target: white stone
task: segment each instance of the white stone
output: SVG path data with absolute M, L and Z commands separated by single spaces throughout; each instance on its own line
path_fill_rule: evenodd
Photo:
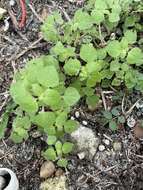
M 72 116 L 71 115 L 71 120 L 75 120 L 76 119 Z
M 132 117 L 134 116 L 132 116 L 128 118 L 127 121 L 127 125 L 131 128 L 133 128 L 135 126 L 136 122 L 136 120 Z
M 82 153 L 78 153 L 78 156 L 80 160 L 81 160 L 85 158 L 85 152 L 80 152 Z
M 82 123 L 83 125 L 87 125 L 88 124 L 87 121 L 83 120 Z
M 136 103 L 136 107 L 137 109 L 142 108 L 143 108 L 143 101 L 140 101 Z
M 88 128 L 81 125 L 78 129 L 71 134 L 71 136 L 73 140 L 73 142 L 74 140 L 77 146 L 77 150 L 76 150 L 78 153 L 83 152 L 85 152 L 85 156 L 89 158 L 90 159 L 92 159 L 96 152 L 99 144 L 99 139 L 92 130 Z
M 78 118 L 79 118 L 80 114 L 77 110 L 75 113 L 75 117 Z
M 14 6 L 15 4 L 15 0 L 10 0 L 9 4 L 11 5 L 9 6 Z
M 106 145 L 110 145 L 110 141 L 107 139 L 103 139 L 103 141 Z
M 105 146 L 101 144 L 101 146 L 100 144 L 98 148 L 100 152 L 101 150 L 101 152 L 105 150 Z

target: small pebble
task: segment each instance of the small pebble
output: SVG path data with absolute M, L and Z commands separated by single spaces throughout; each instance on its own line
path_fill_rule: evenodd
M 31 132 L 31 136 L 34 138 L 38 138 L 42 136 L 40 132 L 35 130 L 36 131 Z
M 78 118 L 79 118 L 80 114 L 77 110 L 75 113 L 75 117 Z
M 8 31 L 10 25 L 8 20 L 6 18 L 4 21 L 4 29 L 3 27 L 4 32 Z
M 85 158 L 85 152 L 80 152 L 82 153 L 78 153 L 78 156 L 80 160 L 81 160 Z
M 114 142 L 113 147 L 115 151 L 121 151 L 122 147 L 122 144 L 119 142 Z
M 133 128 L 135 126 L 136 122 L 136 120 L 132 117 L 134 116 L 132 116 L 128 118 L 127 121 L 127 125 L 131 128 Z
M 9 154 L 8 156 L 9 160 L 13 160 L 14 158 L 14 154 Z
M 9 4 L 11 5 L 9 6 L 14 6 L 15 4 L 15 0 L 10 0 Z
M 49 161 L 46 161 L 46 163 L 45 161 L 41 167 L 40 172 L 40 177 L 42 178 L 46 178 L 50 177 L 54 174 L 55 170 L 55 166 L 53 162 Z
M 101 152 L 105 150 L 105 146 L 103 145 L 99 145 L 99 151 L 101 151 Z
M 143 114 L 139 111 L 135 113 L 137 114 L 138 118 L 139 117 Z
M 75 120 L 75 117 L 71 116 L 70 120 L 71 118 L 71 120 Z
M 143 101 L 140 101 L 136 103 L 136 107 L 137 109 L 142 108 L 143 108 Z
M 103 141 L 106 145 L 110 145 L 110 141 L 107 139 L 103 139 Z
M 64 171 L 60 168 L 56 170 L 55 175 L 57 177 L 59 177 L 63 175 L 64 173 Z
M 1 157 L 5 154 L 4 150 L 0 149 L 0 157 Z
M 83 120 L 82 123 L 82 124 L 86 126 L 88 124 L 87 121 Z

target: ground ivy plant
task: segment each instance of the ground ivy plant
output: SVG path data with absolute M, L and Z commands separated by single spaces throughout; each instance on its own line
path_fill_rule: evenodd
M 142 72 L 143 66 L 143 45 L 142 34 L 143 26 L 141 23 L 143 9 L 143 5 L 142 1 L 138 0 L 88 0 L 83 8 L 76 11 L 72 19 L 68 22 L 64 21 L 62 15 L 57 11 L 50 15 L 41 27 L 44 39 L 52 44 L 48 54 L 32 60 L 27 63 L 24 69 L 17 73 L 11 86 L 10 92 L 14 102 L 18 105 L 15 111 L 16 117 L 13 122 L 13 129 L 11 134 L 11 138 L 14 142 L 18 143 L 28 138 L 28 133 L 32 125 L 37 127 L 37 130 L 48 135 L 47 143 L 49 148 L 42 155 L 47 159 L 56 160 L 59 166 L 67 167 L 66 155 L 72 151 L 74 145 L 70 142 L 64 142 L 65 134 L 73 132 L 77 127 L 77 122 L 69 119 L 69 114 L 73 106 L 79 101 L 81 97 L 84 98 L 89 108 L 95 109 L 100 99 L 100 98 L 95 92 L 96 87 L 108 88 L 110 86 L 117 88 L 123 86 L 129 89 L 135 89 L 143 91 L 143 76 Z M 124 117 L 120 116 L 116 116 L 116 110 L 103 114 L 109 119 L 109 126 L 112 130 L 116 130 L 115 119 L 120 123 L 124 123 Z

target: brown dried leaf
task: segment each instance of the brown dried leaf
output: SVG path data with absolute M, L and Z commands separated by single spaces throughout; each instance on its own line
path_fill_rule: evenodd
M 141 127 L 140 126 L 139 122 L 136 126 L 135 124 L 134 130 L 134 134 L 136 138 L 143 138 L 143 128 Z

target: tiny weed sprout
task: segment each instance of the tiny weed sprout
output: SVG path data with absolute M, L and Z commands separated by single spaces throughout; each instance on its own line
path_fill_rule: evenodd
M 52 44 L 52 46 L 47 55 L 43 55 L 28 62 L 25 67 L 14 76 L 15 82 L 11 83 L 10 93 L 17 107 L 15 109 L 15 119 L 14 117 L 12 132 L 10 137 L 15 143 L 19 143 L 28 138 L 28 133 L 32 125 L 35 125 L 40 132 L 47 134 L 47 149 L 42 154 L 45 159 L 56 161 L 60 167 L 67 167 L 67 156 L 73 149 L 74 145 L 70 142 L 65 141 L 65 134 L 71 133 L 78 128 L 78 122 L 69 119 L 69 114 L 73 106 L 77 104 L 81 98 L 85 98 L 85 101 L 91 110 L 95 109 L 100 100 L 100 96 L 94 92 L 97 87 L 107 88 L 111 86 L 118 89 L 121 85 L 128 89 L 134 89 L 143 91 L 143 75 L 142 71 L 143 67 L 143 47 L 142 34 L 143 26 L 141 23 L 141 13 L 143 10 L 143 0 L 88 0 L 83 8 L 76 11 L 73 17 L 70 21 L 66 22 L 58 11 L 51 13 L 41 27 L 44 39 Z M 125 118 L 119 113 L 117 109 L 114 109 L 110 112 L 104 112 L 104 117 L 108 120 L 110 129 L 117 130 L 117 123 L 125 123 Z M 7 115 L 4 114 L 5 122 L 7 122 Z

